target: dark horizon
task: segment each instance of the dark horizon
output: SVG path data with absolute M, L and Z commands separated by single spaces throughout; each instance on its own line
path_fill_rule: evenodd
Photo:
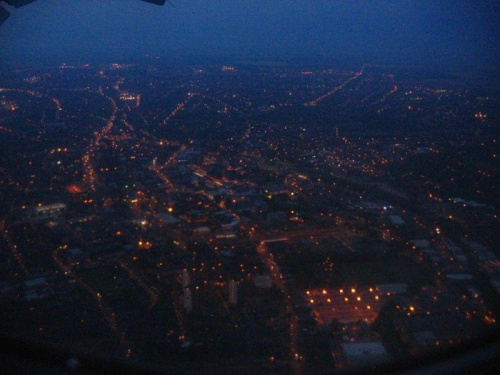
M 147 55 L 160 57 L 169 61 L 221 61 L 225 60 L 296 61 L 304 59 L 353 63 L 372 63 L 402 65 L 421 65 L 446 70 L 461 70 L 466 69 L 495 70 L 500 61 L 499 42 L 500 28 L 497 22 L 500 12 L 500 4 L 485 1 L 472 3 L 443 1 L 438 4 L 430 1 L 392 1 L 379 4 L 363 1 L 352 3 L 333 1 L 319 1 L 312 4 L 295 1 L 252 2 L 236 1 L 217 1 L 213 2 L 193 1 L 175 2 L 176 8 L 167 5 L 161 7 L 135 0 L 123 0 L 104 4 L 99 1 L 72 2 L 38 1 L 18 9 L 7 7 L 12 15 L 0 28 L 0 45 L 7 53 L 0 57 L 5 62 L 41 64 L 48 62 L 93 62 L 139 60 Z

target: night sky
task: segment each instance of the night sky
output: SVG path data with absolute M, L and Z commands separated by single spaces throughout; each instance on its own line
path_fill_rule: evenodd
M 135 0 L 39 0 L 19 9 L 4 6 L 11 12 L 11 16 L 0 29 L 0 47 L 2 58 L 41 61 L 51 58 L 84 61 L 90 61 L 104 57 L 112 59 L 138 57 L 148 54 L 171 58 L 195 58 L 202 62 L 204 58 L 262 59 L 314 58 L 343 59 L 355 61 L 403 64 L 425 64 L 442 67 L 500 67 L 500 1 L 418 0 L 385 1 L 295 0 L 172 0 L 176 7 L 166 4 L 162 7 Z

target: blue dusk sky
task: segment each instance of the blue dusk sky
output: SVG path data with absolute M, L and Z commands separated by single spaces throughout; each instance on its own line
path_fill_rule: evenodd
M 169 58 L 196 58 L 201 62 L 206 58 L 221 58 L 278 60 L 304 58 L 324 58 L 390 64 L 424 64 L 442 67 L 500 67 L 499 29 L 500 1 L 418 0 L 371 0 L 367 1 L 313 0 L 172 0 L 176 7 L 166 4 L 162 7 L 137 0 L 39 0 L 18 9 L 3 5 L 12 15 L 0 28 L 0 50 L 3 58 L 31 61 L 42 60 L 53 57 L 70 60 L 86 61 L 104 57 L 115 59 L 143 56 L 147 54 Z

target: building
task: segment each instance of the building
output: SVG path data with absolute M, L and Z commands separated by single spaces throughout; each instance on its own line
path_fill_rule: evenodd
M 183 269 L 182 274 L 182 286 L 183 288 L 187 288 L 190 284 L 190 278 L 189 271 L 187 269 Z
M 190 289 L 186 288 L 185 287 L 183 294 L 183 304 L 184 308 L 188 313 L 192 312 L 193 307 L 192 298 L 192 293 Z
M 206 226 L 203 226 L 193 229 L 193 234 L 196 235 L 205 235 L 210 233 L 210 228 Z
M 155 216 L 162 224 L 171 225 L 176 224 L 182 222 L 179 219 L 167 213 L 163 213 L 163 212 L 155 215 Z
M 66 204 L 62 203 L 55 203 L 53 204 L 36 206 L 34 210 L 35 210 L 36 214 L 41 215 L 53 215 L 57 214 L 66 209 Z
M 256 287 L 259 288 L 263 288 L 268 289 L 266 288 L 271 288 L 273 283 L 271 277 L 268 275 L 256 275 L 255 277 L 254 275 L 253 281 Z
M 381 341 L 370 341 L 372 342 L 343 343 L 341 345 L 345 355 L 350 365 L 357 366 L 370 366 L 384 363 L 390 360 L 390 356 Z
M 230 304 L 237 305 L 238 301 L 238 284 L 236 281 L 232 280 L 230 280 L 229 285 L 229 300 Z
M 389 219 L 392 224 L 397 226 L 401 226 L 406 224 L 406 223 L 402 218 L 401 216 L 397 215 L 389 215 Z

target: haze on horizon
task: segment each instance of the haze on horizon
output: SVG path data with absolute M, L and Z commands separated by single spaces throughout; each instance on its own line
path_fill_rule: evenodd
M 441 68 L 459 68 L 469 67 L 491 69 L 500 65 L 500 27 L 497 21 L 500 17 L 500 3 L 496 1 L 409 1 L 361 1 L 319 0 L 315 1 L 277 0 L 270 1 L 220 0 L 173 0 L 175 8 L 166 4 L 162 7 L 135 0 L 40 0 L 18 9 L 5 6 L 12 14 L 0 29 L 1 59 L 7 61 L 28 61 L 37 63 L 52 59 L 72 61 L 94 61 L 98 58 L 120 59 L 135 58 L 148 54 L 168 58 L 197 58 L 201 63 L 205 59 L 221 58 L 279 60 L 294 58 L 319 58 L 390 64 L 423 64 Z

